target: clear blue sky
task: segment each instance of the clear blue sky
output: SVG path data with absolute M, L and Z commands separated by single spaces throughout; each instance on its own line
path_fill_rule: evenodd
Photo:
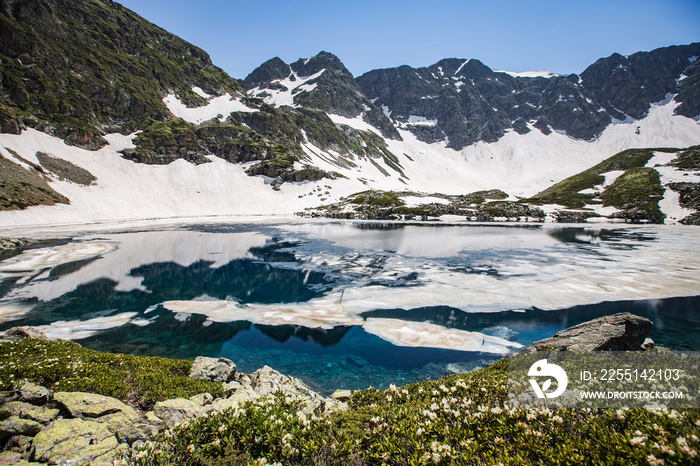
M 492 68 L 513 71 L 543 70 L 560 73 L 579 73 L 596 60 L 616 52 L 625 54 L 700 41 L 700 0 L 482 0 L 348 0 L 344 1 L 288 0 L 116 0 L 121 4 L 161 27 L 202 48 L 210 54 L 214 63 L 236 78 L 242 79 L 264 61 L 277 55 L 287 62 L 310 57 L 323 50 L 336 54 L 356 77 L 372 69 L 393 67 L 405 64 L 416 67 L 431 65 L 443 58 L 477 58 Z

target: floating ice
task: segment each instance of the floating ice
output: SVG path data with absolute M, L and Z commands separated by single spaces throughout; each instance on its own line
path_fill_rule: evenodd
M 473 351 L 500 354 L 507 354 L 518 348 L 522 348 L 521 344 L 501 338 L 480 333 L 448 328 L 425 322 L 409 322 L 396 319 L 368 318 L 364 326 L 364 330 L 398 346 L 439 348 L 463 351 Z

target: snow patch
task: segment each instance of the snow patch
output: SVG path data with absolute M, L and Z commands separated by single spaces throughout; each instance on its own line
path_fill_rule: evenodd
M 436 120 L 430 120 L 423 116 L 409 115 L 408 122 L 408 123 L 412 125 L 429 126 L 436 126 L 438 122 L 437 118 Z
M 670 183 L 681 182 L 689 182 L 700 183 L 700 172 L 696 171 L 689 171 L 681 170 L 668 164 L 677 158 L 678 153 L 659 152 L 655 152 L 653 156 L 645 166 L 654 169 L 659 173 L 661 179 L 661 183 L 665 188 L 664 198 L 659 201 L 659 208 L 666 215 L 665 224 L 675 224 L 695 211 L 682 207 L 679 202 L 680 194 L 666 186 Z
M 292 106 L 297 107 L 294 103 L 294 97 L 297 93 L 305 91 L 309 92 L 316 88 L 317 83 L 309 83 L 322 75 L 325 70 L 325 68 L 309 76 L 302 77 L 293 72 L 289 77 L 272 81 L 272 84 L 277 84 L 283 86 L 287 90 L 277 89 L 272 89 L 256 87 L 248 92 L 249 95 L 262 98 L 266 103 L 277 107 L 284 106 Z
M 36 329 L 43 332 L 49 339 L 78 340 L 88 338 L 105 330 L 122 326 L 128 323 L 137 316 L 137 312 L 128 312 L 126 313 L 121 313 L 111 316 L 98 317 L 83 321 L 60 321 L 54 322 L 49 325 L 35 326 Z M 143 325 L 140 318 L 137 325 Z
M 207 99 L 212 97 L 212 95 L 208 94 L 205 92 L 200 88 L 196 86 L 192 88 L 192 91 L 196 94 L 202 97 Z
M 206 106 L 189 108 L 183 103 L 172 93 L 163 98 L 163 101 L 172 114 L 190 123 L 197 124 L 219 117 L 223 121 L 231 112 L 257 112 L 258 110 L 247 106 L 240 101 L 238 97 L 231 96 L 230 94 L 225 94 L 221 96 L 212 98 Z
M 517 72 L 501 70 L 493 70 L 494 72 L 507 74 L 513 77 L 520 78 L 534 78 L 538 77 L 551 78 L 561 75 L 547 71 L 531 71 Z

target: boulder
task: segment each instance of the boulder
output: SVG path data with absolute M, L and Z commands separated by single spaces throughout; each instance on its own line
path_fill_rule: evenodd
M 155 403 L 153 410 L 154 414 L 170 426 L 204 415 L 208 411 L 204 407 L 190 400 L 182 398 L 178 398 Z
M 9 438 L 6 442 L 4 448 L 5 451 L 9 451 L 16 452 L 21 454 L 28 453 L 31 447 L 33 437 L 24 435 L 16 435 Z M 1 462 L 0 460 L 0 464 L 4 464 Z
M 25 402 L 17 401 L 11 401 L 0 406 L 0 419 L 5 419 L 14 416 L 38 422 L 42 424 L 48 424 L 57 418 L 59 414 L 59 409 L 33 405 Z
M 22 459 L 22 454 L 18 452 L 8 451 L 0 452 L 0 465 L 11 465 L 16 466 L 29 464 Z M 30 463 L 33 464 L 39 464 L 37 463 Z
M 252 400 L 260 396 L 253 389 L 248 387 L 249 388 L 241 388 L 235 391 L 232 395 L 227 398 L 218 398 L 207 408 L 211 411 L 223 411 L 230 408 L 238 406 L 241 402 Z
M 140 418 L 139 414 L 132 408 L 120 401 L 111 397 L 82 392 L 58 392 L 54 394 L 54 400 L 61 404 L 75 418 L 87 419 L 96 418 L 110 414 L 119 412 L 123 413 L 126 418 L 133 421 Z
M 120 443 L 125 443 L 131 446 L 138 441 L 145 442 L 152 441 L 157 436 L 159 429 L 154 425 L 146 423 L 133 423 L 135 424 L 130 424 L 115 432 L 115 434 Z
M 189 398 L 189 400 L 199 405 L 200 406 L 206 406 L 212 404 L 213 400 L 213 396 L 211 394 L 207 393 L 203 393 L 201 394 L 195 395 Z
M 232 380 L 236 373 L 236 365 L 231 360 L 224 358 L 197 357 L 194 361 L 189 377 L 197 379 L 211 380 L 217 382 L 228 382 Z
M 343 401 L 344 402 L 349 400 L 352 396 L 352 390 L 339 389 L 337 390 L 336 390 L 331 394 L 331 398 L 339 401 Z
M 51 399 L 51 392 L 44 387 L 25 380 L 19 384 L 16 390 L 18 396 L 21 401 L 23 401 L 34 404 L 43 404 L 47 402 Z
M 286 394 L 317 397 L 321 396 L 314 392 L 302 382 L 296 378 L 285 375 L 266 365 L 250 375 L 251 383 L 251 387 L 260 395 L 271 395 L 277 392 L 282 392 Z
M 311 389 L 299 379 L 282 374 L 268 366 L 265 366 L 250 375 L 251 383 L 251 387 L 258 396 L 265 395 L 271 395 L 280 392 L 294 399 L 303 401 L 306 406 L 302 411 L 318 413 L 330 409 L 335 409 L 337 403 L 335 400 L 327 399 Z M 242 390 L 239 390 L 233 395 L 235 396 Z
M 559 350 L 585 352 L 590 351 L 634 351 L 640 349 L 652 327 L 652 322 L 648 319 L 628 313 L 620 313 L 592 320 L 558 332 L 554 336 L 532 343 L 537 350 Z
M 243 388 L 243 386 L 240 382 L 236 381 L 232 381 L 223 384 L 223 388 L 225 393 L 229 394 L 234 392 L 242 388 Z
M 29 338 L 47 340 L 47 336 L 41 331 L 33 327 L 25 326 L 20 327 L 14 327 L 6 331 L 5 335 L 9 337 L 16 337 L 20 339 Z
M 117 455 L 125 451 L 126 445 L 120 446 L 116 438 L 103 423 L 79 419 L 60 419 L 50 424 L 35 436 L 32 445 L 32 460 L 52 464 L 91 465 L 112 465 Z
M 38 422 L 26 419 L 23 419 L 17 416 L 13 416 L 3 421 L 0 421 L 0 440 L 2 440 L 17 435 L 33 436 L 40 432 L 44 426 Z

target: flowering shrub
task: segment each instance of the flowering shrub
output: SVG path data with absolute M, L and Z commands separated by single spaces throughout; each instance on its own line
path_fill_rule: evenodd
M 392 386 L 384 391 L 369 389 L 354 394 L 347 410 L 319 416 L 303 412 L 303 403 L 278 395 L 247 402 L 238 407 L 182 425 L 132 455 L 129 461 L 137 465 L 166 464 L 339 465 L 504 464 L 698 464 L 700 460 L 700 420 L 698 410 L 668 411 L 660 410 L 512 409 L 504 404 L 507 388 L 507 362 L 502 361 L 482 370 L 402 387 Z

